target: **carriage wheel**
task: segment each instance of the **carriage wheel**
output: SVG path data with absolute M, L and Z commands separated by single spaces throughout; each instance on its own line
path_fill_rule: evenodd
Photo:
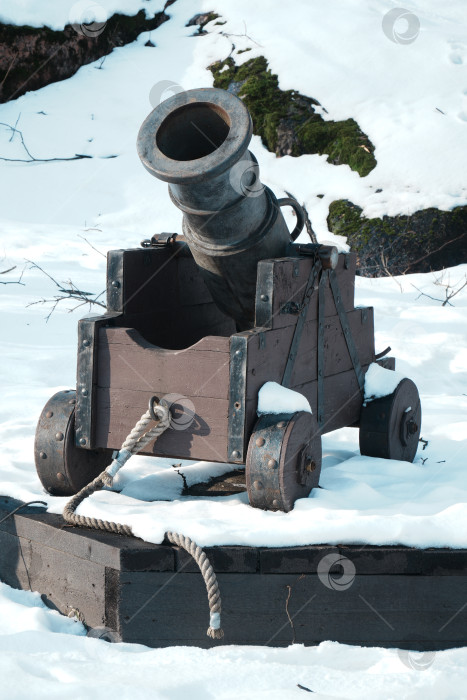
M 297 499 L 307 497 L 312 489 L 318 486 L 321 464 L 321 439 L 315 417 L 308 412 L 299 412 L 292 414 L 269 414 L 261 416 L 257 422 L 250 438 L 246 462 L 246 484 L 251 506 L 269 510 L 281 510 L 287 512 L 292 510 Z
M 362 455 L 412 462 L 415 457 L 417 451 L 421 427 L 421 407 L 419 395 L 416 385 L 409 379 L 404 378 L 392 394 L 372 401 L 362 408 L 360 420 L 360 430 L 359 434 L 360 450 Z
M 75 445 L 75 414 L 76 392 L 72 390 L 57 392 L 45 405 L 38 422 L 35 439 L 35 462 L 38 475 L 44 487 L 50 494 L 60 496 L 68 496 L 76 493 L 102 472 L 111 461 L 112 450 L 89 450 L 80 448 Z

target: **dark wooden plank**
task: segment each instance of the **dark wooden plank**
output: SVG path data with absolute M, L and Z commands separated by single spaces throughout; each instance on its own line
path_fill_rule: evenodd
M 321 433 L 325 434 L 342 427 L 353 426 L 359 421 L 362 403 L 362 398 L 355 373 L 352 369 L 348 371 L 326 377 L 324 383 L 324 409 L 325 417 Z M 317 404 L 317 380 L 293 387 L 294 390 L 304 395 L 309 402 L 313 412 L 316 412 Z M 247 400 L 245 411 L 245 434 L 248 438 L 251 433 L 257 418 L 257 397 Z M 367 371 L 368 365 L 363 365 L 363 370 Z
M 335 590 L 323 584 L 317 575 L 278 575 L 220 574 L 218 578 L 223 598 L 222 622 L 225 633 L 224 643 L 280 646 L 292 643 L 314 644 L 331 639 L 342 643 L 391 646 L 408 646 L 412 648 L 435 649 L 466 644 L 467 610 L 461 608 L 465 601 L 465 577 L 358 575 L 346 590 Z M 208 613 L 205 588 L 201 577 L 194 574 L 120 574 L 119 630 L 124 640 L 158 646 L 181 644 L 209 647 L 219 644 L 205 637 Z M 286 611 L 293 620 L 293 629 Z
M 467 576 L 467 551 L 446 548 L 436 549 L 422 549 L 399 546 L 345 545 L 334 546 L 322 544 L 309 546 L 285 548 L 262 548 L 259 553 L 261 574 L 306 573 L 315 573 L 321 560 L 329 554 L 337 554 L 341 557 L 350 559 L 356 570 L 356 575 L 412 575 L 435 576 Z
M 294 327 L 290 326 L 252 334 L 248 341 L 247 378 L 247 400 L 255 397 L 264 383 L 268 381 L 281 382 L 292 340 Z M 353 367 L 338 316 L 326 317 L 324 339 L 324 377 L 347 371 Z M 300 344 L 291 379 L 291 389 L 317 379 L 317 319 L 306 321 L 303 329 Z M 348 313 L 349 324 L 352 332 L 362 365 L 367 365 L 374 361 L 374 316 L 372 307 L 363 309 L 356 309 Z
M 47 605 L 67 615 L 73 610 L 78 610 L 84 617 L 86 623 L 92 626 L 98 626 L 104 624 L 105 568 L 101 565 L 76 557 L 67 552 L 43 545 L 15 535 L 0 531 L 0 566 L 3 581 L 9 585 L 26 590 L 39 591 Z
M 256 573 L 259 569 L 259 551 L 256 547 L 228 546 L 220 547 L 206 547 L 204 550 L 216 573 Z M 187 573 L 197 573 L 199 570 L 196 564 L 190 555 L 182 548 L 174 547 L 175 563 L 175 570 Z
M 142 450 L 140 454 L 153 454 L 157 456 L 168 456 L 177 458 L 198 459 L 223 462 L 227 461 L 228 409 L 228 400 L 193 396 L 187 396 L 194 406 L 195 414 L 193 422 L 183 430 L 170 429 L 161 435 L 157 441 L 149 444 Z M 98 446 L 119 449 L 132 428 L 147 409 L 150 397 L 155 394 L 162 398 L 165 392 L 160 392 L 160 387 L 150 385 L 145 392 L 126 389 L 97 388 L 97 418 L 96 441 Z
M 161 397 L 166 394 L 179 394 L 189 397 L 201 396 L 222 399 L 228 399 L 230 354 L 229 349 L 229 338 L 205 338 L 194 346 L 183 350 L 167 350 L 153 346 L 142 338 L 136 331 L 122 328 L 104 329 L 100 330 L 99 341 L 98 364 L 98 385 L 102 388 L 111 387 L 113 391 L 125 389 L 147 393 L 148 389 Z M 218 349 L 224 345 L 223 351 Z
M 149 341 L 138 331 L 132 327 L 108 327 L 103 329 L 99 336 L 99 344 L 104 346 L 124 344 L 132 346 L 136 344 L 142 348 L 154 349 L 152 348 L 160 349 Z M 180 349 L 176 351 L 178 355 L 185 350 L 191 352 L 220 352 L 229 353 L 230 341 L 230 337 L 205 336 L 187 349 Z
M 256 312 L 257 324 L 267 327 L 280 328 L 295 324 L 296 315 L 280 313 L 283 306 L 290 302 L 301 305 L 314 260 L 310 256 L 301 258 L 290 258 L 276 259 L 272 261 L 261 261 L 258 266 L 258 281 L 264 280 L 268 281 L 267 287 L 269 291 L 266 295 L 268 299 L 264 300 L 263 288 L 259 289 L 256 302 Z M 356 257 L 353 253 L 347 257 L 348 267 L 346 269 L 346 255 L 340 254 L 336 272 L 338 279 L 340 291 L 345 310 L 350 312 L 354 307 L 354 289 Z M 335 315 L 336 311 L 329 285 L 327 285 L 325 293 L 326 315 Z M 308 319 L 313 320 L 317 318 L 317 294 L 313 294 L 310 304 Z M 316 290 L 318 281 L 314 284 Z
M 47 547 L 68 552 L 75 557 L 118 570 L 141 570 L 174 571 L 174 553 L 170 547 L 148 543 L 137 538 L 118 536 L 85 528 L 69 528 L 61 516 L 45 512 L 38 513 L 38 508 L 23 509 L 12 517 L 5 516 L 20 504 L 18 501 L 2 497 L 0 501 L 0 531 L 23 538 Z

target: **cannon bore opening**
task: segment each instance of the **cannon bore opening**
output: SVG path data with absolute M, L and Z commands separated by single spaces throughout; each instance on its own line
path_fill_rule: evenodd
M 162 123 L 156 135 L 156 142 L 158 147 L 163 154 L 172 160 L 187 161 L 195 160 L 206 156 L 215 151 L 226 139 L 230 129 L 230 119 L 228 113 L 217 105 L 209 103 L 195 103 L 181 106 L 170 114 Z

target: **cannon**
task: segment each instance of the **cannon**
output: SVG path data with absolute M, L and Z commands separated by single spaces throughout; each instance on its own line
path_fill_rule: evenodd
M 159 105 L 143 123 L 138 138 L 138 152 L 145 169 L 168 184 L 171 201 L 183 212 L 182 235 L 162 232 L 143 242 L 140 248 L 109 251 L 107 262 L 107 313 L 78 321 L 77 389 L 55 394 L 44 407 L 36 430 L 35 461 L 40 479 L 49 494 L 73 495 L 105 468 L 154 395 L 165 398 L 171 408 L 171 428 L 143 450 L 143 455 L 231 463 L 233 469 L 246 464 L 246 487 L 252 507 L 289 512 L 298 498 L 306 497 L 319 483 L 322 435 L 347 425 L 358 428 L 362 455 L 414 461 L 422 422 L 418 389 L 410 379 L 403 379 L 391 395 L 364 403 L 364 374 L 373 362 L 394 370 L 396 360 L 375 352 L 373 308 L 354 307 L 355 253 L 339 253 L 333 246 L 295 242 L 305 222 L 304 211 L 292 197 L 278 199 L 260 180 L 257 161 L 248 148 L 252 133 L 251 117 L 239 98 L 223 90 L 208 88 L 179 93 Z M 298 392 L 308 400 L 312 410 L 257 415 L 258 391 L 270 381 Z M 280 208 L 292 205 L 296 215 L 296 228 L 289 232 Z

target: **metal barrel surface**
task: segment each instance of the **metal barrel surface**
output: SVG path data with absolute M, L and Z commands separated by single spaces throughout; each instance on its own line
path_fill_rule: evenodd
M 240 99 L 226 91 L 214 88 L 202 88 L 179 93 L 158 105 L 145 120 L 138 135 L 138 154 L 145 168 L 154 176 L 169 183 L 169 193 L 173 202 L 183 213 L 183 233 L 216 303 L 221 310 L 235 320 L 238 330 L 246 330 L 254 326 L 257 265 L 260 260 L 285 256 L 291 253 L 291 237 L 280 209 L 280 204 L 272 191 L 261 183 L 256 159 L 248 149 L 252 134 L 252 123 L 248 110 Z

